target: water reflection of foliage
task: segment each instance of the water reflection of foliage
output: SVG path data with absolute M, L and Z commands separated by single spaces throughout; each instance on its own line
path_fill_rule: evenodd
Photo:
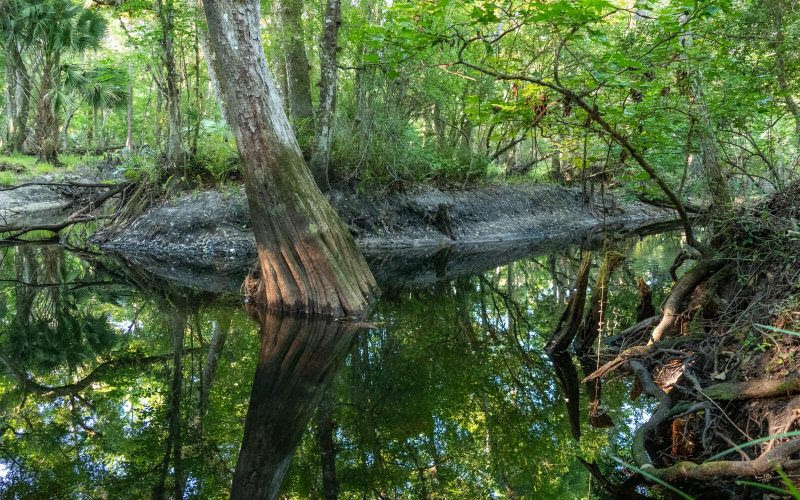
M 589 477 L 575 457 L 598 460 L 606 472 L 614 470 L 606 454 L 627 452 L 632 428 L 642 417 L 642 406 L 627 404 L 628 387 L 620 383 L 605 386 L 603 399 L 617 427 L 612 430 L 593 429 L 584 423 L 579 444 L 572 438 L 563 397 L 543 347 L 565 305 L 580 258 L 576 250 L 525 260 L 471 277 L 448 281 L 428 289 L 395 292 L 381 301 L 374 316 L 377 327 L 358 336 L 325 398 L 328 408 L 308 425 L 282 489 L 288 497 L 321 497 L 333 478 L 322 472 L 323 463 L 333 461 L 340 496 L 483 497 L 493 494 L 533 497 L 586 496 Z M 2 264 L 3 278 L 13 279 L 1 292 L 6 308 L 2 327 L 6 333 L 33 293 L 31 312 L 54 332 L 73 320 L 84 337 L 88 333 L 79 322 L 92 317 L 113 335 L 100 343 L 87 340 L 61 343 L 62 357 L 39 364 L 16 344 L 23 341 L 34 346 L 37 336 L 23 331 L 0 336 L 0 354 L 33 381 L 46 387 L 66 387 L 94 374 L 98 377 L 76 391 L 24 392 L 18 377 L 0 377 L 0 491 L 5 495 L 50 497 L 75 496 L 151 496 L 154 491 L 204 497 L 227 496 L 236 465 L 260 342 L 257 327 L 236 304 L 212 302 L 174 290 L 140 289 L 122 286 L 81 286 L 108 279 L 76 256 L 63 253 L 60 274 L 40 275 L 46 267 L 41 250 L 29 249 L 31 261 L 8 249 Z M 642 276 L 654 286 L 656 299 L 663 295 L 664 262 L 671 261 L 669 240 L 648 239 L 622 249 L 632 256 L 610 285 L 608 334 L 629 323 L 637 302 L 635 276 Z M 38 283 L 58 283 L 59 307 L 53 310 L 47 286 L 30 289 L 15 281 L 29 282 L 32 269 Z M 186 317 L 177 338 L 175 316 Z M 184 355 L 175 358 L 176 337 Z M 46 312 L 60 309 L 70 320 Z M 582 401 L 582 421 L 586 421 L 586 401 Z
M 606 388 L 604 400 L 619 427 L 613 432 L 584 427 L 584 438 L 577 444 L 571 436 L 562 397 L 548 360 L 544 356 L 544 345 L 563 309 L 580 258 L 574 253 L 567 253 L 523 261 L 431 290 L 409 292 L 384 299 L 376 316 L 382 326 L 359 339 L 333 393 L 340 398 L 332 419 L 338 424 L 339 450 L 337 463 L 342 492 L 348 497 L 367 491 L 386 496 L 484 497 L 494 494 L 531 497 L 575 497 L 588 491 L 587 475 L 575 456 L 603 461 L 606 469 L 614 467 L 603 457 L 611 452 L 626 456 L 634 421 L 641 421 L 642 410 L 626 402 L 629 388 L 619 382 Z M 662 240 L 649 247 L 638 243 L 626 248 L 632 257 L 623 272 L 616 274 L 610 289 L 608 334 L 630 321 L 638 301 L 634 276 L 644 276 L 656 289 L 656 296 L 663 296 L 664 267 L 657 260 L 671 258 L 675 248 Z M 309 433 L 295 461 L 292 482 L 285 487 L 299 497 L 320 495 L 318 449 Z

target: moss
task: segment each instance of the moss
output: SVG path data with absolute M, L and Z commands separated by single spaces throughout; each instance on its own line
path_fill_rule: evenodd
M 727 383 L 719 383 L 704 389 L 705 395 L 714 400 L 733 400 L 736 396 L 736 388 L 733 384 Z

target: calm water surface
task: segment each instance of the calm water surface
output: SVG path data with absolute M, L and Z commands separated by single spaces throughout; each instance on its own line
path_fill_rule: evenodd
M 449 279 L 446 265 L 423 280 L 384 272 L 384 294 L 372 316 L 372 328 L 292 318 L 278 318 L 243 305 L 235 293 L 212 293 L 178 285 L 102 254 L 74 253 L 57 246 L 32 245 L 2 248 L 0 268 L 0 497 L 61 498 L 227 497 L 231 489 L 245 497 L 277 491 L 286 498 L 320 498 L 337 490 L 340 498 L 590 498 L 600 492 L 576 457 L 597 463 L 610 477 L 623 474 L 611 456 L 628 457 L 632 431 L 652 410 L 648 401 L 629 401 L 630 381 L 618 380 L 604 385 L 602 402 L 614 426 L 599 429 L 589 424 L 587 398 L 581 394 L 578 441 L 568 415 L 563 389 L 543 348 L 563 311 L 580 261 L 580 248 L 569 247 Z M 639 298 L 635 278 L 642 277 L 653 287 L 656 306 L 669 286 L 668 269 L 680 245 L 676 235 L 659 235 L 620 242 L 614 247 L 629 257 L 610 282 L 604 337 L 633 324 Z M 594 256 L 595 271 L 603 252 Z

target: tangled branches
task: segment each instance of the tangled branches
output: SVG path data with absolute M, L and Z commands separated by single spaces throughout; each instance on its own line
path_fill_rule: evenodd
M 785 335 L 787 327 L 797 332 L 800 317 L 800 234 L 798 230 L 800 182 L 754 207 L 740 210 L 728 220 L 715 222 L 711 258 L 705 257 L 676 280 L 657 317 L 638 318 L 639 322 L 606 342 L 601 365 L 586 377 L 584 382 L 598 381 L 619 369 L 635 376 L 635 390 L 656 399 L 658 407 L 649 419 L 636 430 L 632 445 L 632 459 L 643 480 L 655 478 L 668 483 L 692 483 L 698 489 L 714 480 L 714 488 L 722 488 L 720 481 L 751 477 L 768 480 L 774 471 L 800 472 L 800 439 L 794 431 L 800 418 L 800 343 L 796 335 Z M 680 256 L 674 267 L 679 268 L 687 258 Z M 759 448 L 746 448 L 742 443 L 758 444 Z M 611 485 L 606 488 L 612 493 L 620 488 Z M 761 323 L 778 327 L 757 328 Z
M 29 223 L 0 225 L 0 233 L 5 234 L 0 240 L 0 242 L 13 242 L 18 240 L 23 236 L 35 231 L 43 231 L 56 234 L 62 230 L 74 225 L 104 219 L 114 218 L 120 207 L 124 205 L 126 195 L 135 185 L 129 182 L 115 184 L 96 183 L 52 182 L 31 182 L 9 187 L 2 188 L 3 191 L 14 190 L 29 186 L 49 186 L 55 189 L 89 189 L 93 191 L 101 190 L 102 192 L 89 200 L 61 221 L 50 223 L 33 224 Z M 105 214 L 97 212 L 106 202 L 115 197 L 119 197 L 120 203 L 116 210 L 110 214 Z

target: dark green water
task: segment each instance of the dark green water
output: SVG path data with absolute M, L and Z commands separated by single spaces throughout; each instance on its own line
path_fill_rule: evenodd
M 589 426 L 585 394 L 580 401 L 580 440 L 574 439 L 563 394 L 544 346 L 565 307 L 580 259 L 580 249 L 572 246 L 449 280 L 444 272 L 433 285 L 409 287 L 395 276 L 375 310 L 371 329 L 275 317 L 244 307 L 235 294 L 213 294 L 175 285 L 101 255 L 72 253 L 56 246 L 3 247 L 0 273 L 0 495 L 5 498 L 141 498 L 172 495 L 181 490 L 185 497 L 224 498 L 234 488 L 278 489 L 285 498 L 323 497 L 323 463 L 333 464 L 340 498 L 590 498 L 601 492 L 576 457 L 598 463 L 603 472 L 618 480 L 624 473 L 610 457 L 628 457 L 631 434 L 652 408 L 647 401 L 629 401 L 629 380 L 612 381 L 603 387 L 603 404 L 615 426 L 600 429 Z M 623 241 L 615 247 L 629 257 L 610 283 L 603 336 L 610 336 L 633 323 L 639 297 L 635 285 L 639 275 L 652 285 L 656 307 L 670 283 L 667 270 L 680 244 L 673 234 Z M 258 471 L 250 476 L 234 474 L 241 449 L 240 469 Z M 594 270 L 603 255 L 595 253 Z

